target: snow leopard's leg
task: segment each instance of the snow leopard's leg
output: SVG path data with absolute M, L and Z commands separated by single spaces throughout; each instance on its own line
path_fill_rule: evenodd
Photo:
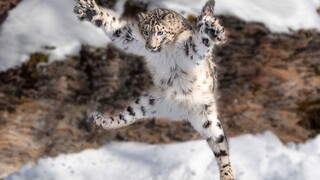
M 74 7 L 74 12 L 77 16 L 80 21 L 86 20 L 96 25 L 97 26 L 109 31 L 113 32 L 120 28 L 121 28 L 126 25 L 126 21 L 122 21 L 109 13 L 104 11 L 96 4 L 95 0 L 79 0 L 78 4 Z
M 144 118 L 147 118 L 158 117 L 162 107 L 163 107 L 163 103 L 162 98 L 154 94 L 151 95 L 147 94 L 146 95 L 138 97 L 135 101 L 131 103 L 122 111 L 114 115 L 110 116 L 106 116 L 101 114 L 102 113 L 94 112 L 93 115 L 93 123 L 105 129 L 114 129 L 124 127 Z
M 190 59 L 189 62 L 198 64 L 201 61 L 205 60 L 205 56 L 206 57 L 212 53 L 212 51 L 211 51 L 216 44 L 221 44 L 225 43 L 226 40 L 225 31 L 224 27 L 221 26 L 219 20 L 216 18 L 209 16 L 205 16 L 202 20 L 202 22 L 197 26 L 199 26 L 199 30 L 195 35 L 191 36 L 188 40 L 184 42 L 182 49 L 183 50 L 185 55 Z
M 222 44 L 226 42 L 225 28 L 221 25 L 218 19 L 213 16 L 214 1 L 211 0 L 205 5 L 198 19 L 197 32 L 187 40 L 183 43 L 182 49 L 185 55 L 189 58 L 191 63 L 195 63 L 199 65 L 199 62 L 205 60 L 209 53 L 212 53 L 212 48 L 213 50 L 214 45 Z
M 214 13 L 215 1 L 213 0 L 209 0 L 205 5 L 202 10 L 200 15 L 198 18 L 197 28 L 198 30 L 198 40 L 201 40 L 197 43 L 203 43 L 200 45 L 204 45 L 206 47 L 211 48 L 216 44 L 222 44 L 226 42 L 226 38 L 225 31 L 224 27 L 220 24 L 219 20 L 215 17 L 214 18 Z
M 216 106 L 212 105 L 205 105 L 202 109 L 199 114 L 196 114 L 188 119 L 191 124 L 206 140 L 212 150 L 217 162 L 219 168 L 220 174 L 220 180 L 234 180 L 232 169 L 229 158 L 229 149 L 227 139 L 224 131 L 220 121 L 217 114 Z
M 142 55 L 143 44 L 140 41 L 137 34 L 140 34 L 137 30 L 137 24 L 133 22 L 129 22 L 120 19 L 112 15 L 106 11 L 99 8 L 99 7 L 94 0 L 79 0 L 78 4 L 74 8 L 74 12 L 77 16 L 80 21 L 85 20 L 90 22 L 98 27 L 102 28 L 117 47 L 126 51 L 140 55 Z
M 215 18 L 217 17 L 208 16 L 204 16 L 202 20 L 198 23 L 198 27 L 199 29 L 197 34 L 198 36 L 196 41 L 198 45 L 202 46 L 202 48 L 207 49 L 207 50 L 211 48 L 215 45 L 218 44 L 222 44 L 226 42 L 225 28 L 221 25 L 219 19 Z

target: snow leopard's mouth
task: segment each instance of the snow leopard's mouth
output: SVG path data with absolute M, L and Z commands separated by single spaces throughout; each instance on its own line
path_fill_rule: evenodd
M 154 53 L 159 52 L 161 51 L 161 47 L 153 47 L 155 48 L 146 47 L 147 51 L 148 49 L 149 51 Z

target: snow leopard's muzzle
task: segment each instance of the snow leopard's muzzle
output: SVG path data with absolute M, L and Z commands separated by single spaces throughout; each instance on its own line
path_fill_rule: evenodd
M 146 46 L 146 49 L 152 52 L 160 52 L 161 50 L 163 41 L 162 38 L 161 38 L 157 36 L 150 36 L 146 41 L 145 48 Z

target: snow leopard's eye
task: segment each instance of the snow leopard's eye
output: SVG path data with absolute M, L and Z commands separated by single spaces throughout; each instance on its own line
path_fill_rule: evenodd
M 159 36 L 163 35 L 163 33 L 164 32 L 160 31 L 158 32 L 157 33 L 158 37 Z
M 143 34 L 147 36 L 149 35 L 149 32 L 147 31 L 143 31 Z

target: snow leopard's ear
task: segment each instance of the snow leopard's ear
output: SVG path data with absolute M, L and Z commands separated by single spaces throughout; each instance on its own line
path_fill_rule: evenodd
M 213 17 L 214 16 L 214 12 L 215 2 L 214 0 L 209 0 L 205 5 L 202 10 L 199 19 L 201 16 L 201 20 L 203 16 L 209 16 Z
M 162 17 L 161 16 L 162 21 L 163 19 L 165 23 L 170 26 L 170 25 L 174 25 L 176 22 L 176 18 L 175 14 L 174 14 L 170 12 L 168 13 L 164 13 Z
M 140 12 L 137 16 L 137 20 L 140 22 L 141 22 L 146 18 L 146 14 L 141 12 L 141 14 Z
M 146 14 L 141 12 L 142 13 L 137 14 L 134 18 L 134 20 L 138 25 L 139 26 L 140 26 L 142 22 L 143 22 L 147 15 Z

